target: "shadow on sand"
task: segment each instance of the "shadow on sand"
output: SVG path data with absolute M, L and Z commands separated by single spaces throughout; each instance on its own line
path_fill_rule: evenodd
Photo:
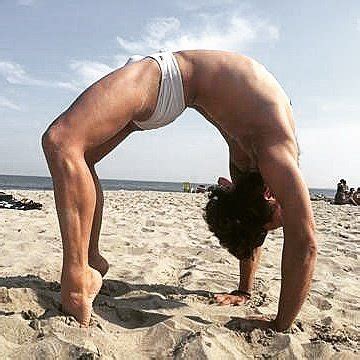
M 160 312 L 165 309 L 171 309 L 188 306 L 181 300 L 190 295 L 202 297 L 210 300 L 212 294 L 206 291 L 200 290 L 188 290 L 181 287 L 158 284 L 133 284 L 118 280 L 109 279 L 105 279 L 101 290 L 94 303 L 94 312 L 105 320 L 106 320 L 128 329 L 132 329 L 152 326 L 158 323 L 166 320 L 173 316 Z M 10 289 L 32 289 L 36 296 L 36 301 L 45 311 L 37 319 L 41 320 L 48 319 L 52 317 L 64 315 L 61 311 L 60 298 L 60 284 L 57 282 L 50 282 L 34 275 L 1 277 L 0 278 L 0 316 L 6 316 L 11 315 L 17 312 L 21 312 L 24 318 L 28 319 L 37 315 L 27 309 L 21 309 L 17 308 L 13 311 L 8 312 L 1 309 L 2 299 L 9 297 L 11 303 L 11 296 Z M 25 294 L 22 296 L 29 296 Z

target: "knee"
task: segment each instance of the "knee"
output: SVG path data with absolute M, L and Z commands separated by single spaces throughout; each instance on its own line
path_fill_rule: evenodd
M 42 147 L 50 169 L 61 169 L 62 171 L 69 170 L 74 167 L 73 165 L 81 156 L 81 152 L 78 148 L 75 143 L 71 138 L 64 127 L 60 124 L 56 124 L 50 126 L 45 132 L 42 136 Z
M 78 170 L 78 164 L 81 157 L 77 151 L 63 138 L 63 134 L 55 128 L 50 128 L 42 135 L 42 145 L 43 149 L 48 165 L 50 171 L 53 176 L 65 176 L 69 178 L 74 177 Z
M 60 137 L 58 135 L 56 130 L 51 126 L 43 133 L 42 138 L 42 145 L 43 151 L 44 153 L 47 157 L 51 155 L 60 144 L 59 141 Z
M 41 144 L 45 155 L 47 158 L 55 147 L 56 140 L 55 142 L 55 136 L 54 131 L 50 128 L 43 133 L 43 134 L 41 138 Z
M 54 121 L 44 133 L 42 136 L 42 147 L 45 154 L 48 159 L 63 153 L 68 149 L 72 147 L 71 142 L 71 137 L 67 134 L 66 127 L 62 124 L 62 120 L 60 117 Z

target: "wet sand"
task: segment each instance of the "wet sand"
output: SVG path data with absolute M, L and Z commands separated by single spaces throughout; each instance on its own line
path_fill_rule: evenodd
M 1 358 L 18 359 L 98 359 L 148 359 L 152 358 L 199 359 L 244 359 L 263 358 L 286 359 L 354 359 L 360 357 L 360 314 L 359 279 L 360 207 L 335 206 L 323 201 L 313 202 L 317 226 L 319 245 L 319 257 L 311 292 L 294 326 L 286 334 L 256 329 L 249 332 L 247 316 L 276 314 L 280 282 L 280 262 L 282 243 L 282 233 L 279 229 L 271 233 L 264 245 L 263 257 L 256 279 L 252 299 L 244 307 L 217 306 L 212 299 L 213 293 L 235 290 L 238 283 L 238 262 L 218 245 L 218 241 L 207 229 L 201 210 L 207 201 L 205 195 L 199 194 L 118 191 L 105 193 L 105 208 L 101 239 L 102 254 L 107 258 L 111 265 L 100 294 L 95 300 L 91 326 L 87 329 L 81 329 L 72 317 L 66 316 L 59 311 L 60 286 L 59 281 L 62 257 L 61 243 L 52 192 L 43 191 L 11 191 L 17 198 L 27 197 L 44 205 L 42 210 L 22 211 L 0 209 L 0 346 Z

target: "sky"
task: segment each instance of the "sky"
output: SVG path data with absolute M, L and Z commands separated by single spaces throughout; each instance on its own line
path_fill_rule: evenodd
M 339 178 L 345 178 L 351 186 L 360 187 L 360 100 L 360 79 L 359 75 L 360 53 L 360 0 L 324 0 L 312 1 L 254 0 L 250 1 L 230 0 L 154 0 L 150 1 L 88 0 L 0 0 L 0 174 L 50 176 L 40 145 L 41 135 L 52 121 L 71 104 L 80 93 L 95 81 L 124 64 L 129 56 L 136 54 L 146 55 L 160 50 L 209 49 L 228 50 L 245 54 L 264 64 L 276 77 L 292 101 L 301 153 L 300 165 L 309 187 L 335 188 Z M 228 152 L 226 144 L 215 128 L 193 110 L 188 109 L 173 124 L 161 129 L 133 134 L 121 144 L 96 167 L 101 178 L 168 181 L 213 182 L 220 176 L 228 176 Z

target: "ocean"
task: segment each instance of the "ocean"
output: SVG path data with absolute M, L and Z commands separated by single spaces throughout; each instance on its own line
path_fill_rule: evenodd
M 169 182 L 147 181 L 124 180 L 106 179 L 101 179 L 100 181 L 104 190 L 147 190 L 152 191 L 175 192 L 183 192 L 183 182 Z M 24 190 L 52 190 L 52 181 L 50 177 L 27 176 L 5 175 L 0 175 L 0 189 L 3 190 L 19 189 Z M 312 195 L 321 194 L 327 197 L 333 198 L 336 191 L 335 189 L 323 189 L 313 188 L 309 190 Z M 200 184 L 193 183 L 191 184 L 194 188 Z M 207 186 L 212 184 L 203 184 Z

